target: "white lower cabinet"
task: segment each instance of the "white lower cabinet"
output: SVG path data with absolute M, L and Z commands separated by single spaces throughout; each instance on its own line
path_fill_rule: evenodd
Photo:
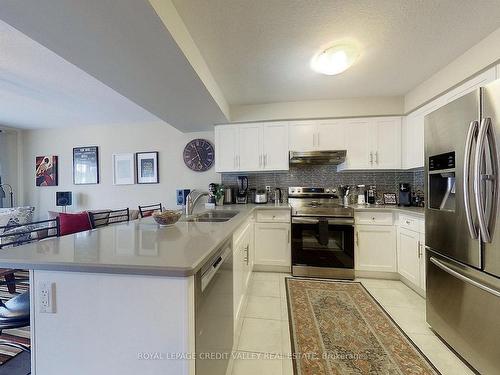
M 420 234 L 404 228 L 399 228 L 398 249 L 398 272 L 409 281 L 416 285 L 420 285 L 420 264 L 419 260 L 420 244 Z
M 253 221 L 249 221 L 243 224 L 244 229 L 236 231 L 233 237 L 233 291 L 234 311 L 235 325 L 236 325 L 240 317 L 251 275 L 253 264 Z
M 290 235 L 290 223 L 255 223 L 255 265 L 274 266 L 278 266 L 291 267 Z
M 425 236 L 423 232 L 424 224 L 424 220 L 420 218 L 416 218 L 404 215 L 400 215 L 398 233 L 398 272 L 406 281 L 410 282 L 413 286 L 425 291 L 425 281 L 426 277 L 425 268 Z
M 396 237 L 396 231 L 394 225 L 356 225 L 355 234 L 355 269 L 362 271 L 393 272 L 397 272 L 396 257 L 396 248 L 397 244 Z

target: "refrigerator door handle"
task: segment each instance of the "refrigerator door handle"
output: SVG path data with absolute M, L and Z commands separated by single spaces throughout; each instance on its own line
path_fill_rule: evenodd
M 457 278 L 461 280 L 493 295 L 500 298 L 500 291 L 499 291 L 481 283 L 468 277 L 446 265 L 440 260 L 430 256 L 429 261 L 442 270 Z
M 492 243 L 492 237 L 489 228 L 489 221 L 486 217 L 486 208 L 483 199 L 483 195 L 482 186 L 483 182 L 490 182 L 494 184 L 491 196 L 486 197 L 493 208 L 490 213 L 494 219 L 496 216 L 496 202 L 498 183 L 498 159 L 496 145 L 491 123 L 491 118 L 483 118 L 479 131 L 475 157 L 474 176 L 474 191 L 480 229 L 482 240 L 487 243 Z M 485 144 L 488 139 L 489 144 L 490 156 L 493 170 L 493 174 L 481 174 L 481 168 L 485 150 Z
M 464 163 L 463 184 L 463 190 L 465 211 L 469 232 L 472 239 L 478 239 L 478 234 L 477 229 L 473 222 L 470 201 L 470 172 L 472 149 L 473 144 L 474 140 L 477 136 L 477 133 L 479 125 L 478 121 L 475 120 L 470 123 L 469 128 L 467 135 L 465 147 Z

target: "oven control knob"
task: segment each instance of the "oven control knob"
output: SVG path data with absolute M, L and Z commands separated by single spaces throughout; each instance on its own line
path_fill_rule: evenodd
M 326 189 L 326 193 L 330 193 L 330 189 Z

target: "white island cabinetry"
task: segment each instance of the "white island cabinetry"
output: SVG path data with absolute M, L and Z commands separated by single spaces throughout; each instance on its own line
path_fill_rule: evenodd
M 235 326 L 237 329 L 245 301 L 253 266 L 254 243 L 253 239 L 254 231 L 254 227 L 253 218 L 249 218 L 233 235 L 233 294 Z

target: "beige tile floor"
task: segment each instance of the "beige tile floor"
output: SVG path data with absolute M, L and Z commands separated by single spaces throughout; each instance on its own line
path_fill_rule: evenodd
M 288 274 L 256 272 L 252 276 L 248 299 L 243 312 L 243 319 L 236 345 L 238 352 L 234 361 L 232 375 L 293 375 L 292 363 L 288 356 L 291 351 L 288 323 L 288 313 L 284 279 Z M 399 281 L 370 279 L 358 279 L 391 316 L 420 349 L 432 362 L 443 375 L 452 374 L 474 374 L 470 369 L 449 349 L 436 337 L 425 322 L 425 300 L 405 285 Z

